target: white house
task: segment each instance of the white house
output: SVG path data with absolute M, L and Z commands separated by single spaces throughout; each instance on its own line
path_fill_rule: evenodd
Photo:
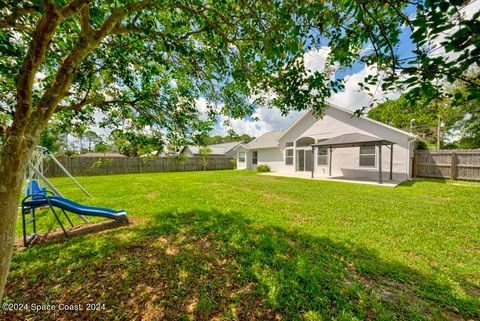
M 211 150 L 211 156 L 229 156 L 234 158 L 236 153 L 235 150 L 236 147 L 244 143 L 244 141 L 239 142 L 233 142 L 217 144 L 207 145 Z M 199 148 L 201 147 L 189 145 L 182 149 L 181 153 L 187 156 L 200 156 Z
M 410 178 L 415 139 L 413 135 L 401 130 L 363 116 L 358 117 L 350 111 L 334 105 L 329 105 L 321 119 L 317 118 L 309 111 L 304 114 L 288 128 L 284 130 L 269 132 L 246 144 L 241 144 L 236 147 L 237 169 L 253 169 L 262 164 L 268 165 L 272 171 L 282 173 L 288 176 L 311 177 L 321 178 L 336 177 L 359 179 L 370 179 L 403 181 Z

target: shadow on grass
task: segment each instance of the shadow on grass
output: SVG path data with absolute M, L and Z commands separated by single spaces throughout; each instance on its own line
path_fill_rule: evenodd
M 294 319 L 317 320 L 377 320 L 480 319 L 479 302 L 474 297 L 458 295 L 447 285 L 399 264 L 382 260 L 372 251 L 349 244 L 339 244 L 329 239 L 305 236 L 294 230 L 261 226 L 237 213 L 227 213 L 194 211 L 184 213 L 172 212 L 160 213 L 150 223 L 105 232 L 94 237 L 82 235 L 64 243 L 47 244 L 16 253 L 6 291 L 5 302 L 75 304 L 100 303 L 105 305 L 105 310 L 96 311 L 0 312 L 0 319 L 85 319 L 157 320 L 161 319 L 228 320 L 289 320 Z
M 399 184 L 398 186 L 402 186 L 409 187 L 413 186 L 418 183 L 426 182 L 433 183 L 444 184 L 448 183 L 446 179 L 438 178 L 423 178 L 419 177 L 421 178 L 416 178 L 405 181 Z

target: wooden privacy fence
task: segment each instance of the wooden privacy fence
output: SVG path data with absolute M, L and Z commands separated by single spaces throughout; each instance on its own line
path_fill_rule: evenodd
M 184 162 L 172 157 L 147 158 L 133 157 L 115 158 L 93 157 L 71 157 L 59 156 L 57 158 L 66 169 L 74 176 L 83 176 L 106 175 L 120 174 L 181 171 L 198 171 L 203 170 L 203 161 L 201 157 L 188 157 Z M 214 170 L 233 169 L 234 167 L 230 157 L 213 156 L 208 159 L 207 170 Z M 45 175 L 48 177 L 61 177 L 65 175 L 57 165 L 49 161 L 46 165 Z
M 417 150 L 415 153 L 414 170 L 414 176 L 419 177 L 432 177 L 456 179 L 469 180 L 480 180 L 480 150 L 440 150 L 436 151 L 422 150 Z

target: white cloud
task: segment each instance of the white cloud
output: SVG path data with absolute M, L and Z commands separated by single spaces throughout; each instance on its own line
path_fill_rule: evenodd
M 324 46 L 326 47 L 320 47 L 322 48 L 312 50 L 304 54 L 304 64 L 306 68 L 312 72 L 319 71 L 324 71 L 328 56 L 329 55 L 331 50 L 330 47 Z
M 370 86 L 369 91 L 360 88 L 359 83 L 363 81 L 366 76 L 377 74 L 377 68 L 374 66 L 366 66 L 358 72 L 345 77 L 344 82 L 345 89 L 341 92 L 335 93 L 329 98 L 329 102 L 344 108 L 354 111 L 359 109 L 372 103 L 384 101 L 387 99 L 395 99 L 399 97 L 399 94 L 394 92 L 383 92 L 381 88 L 381 83 L 376 86 Z
M 434 57 L 437 56 L 444 56 L 450 61 L 456 60 L 461 54 L 461 53 L 446 52 L 444 46 L 441 44 L 446 41 L 448 36 L 453 35 L 457 30 L 458 32 L 458 27 L 455 27 L 446 31 L 439 35 L 439 37 L 433 41 L 433 45 L 429 55 Z M 460 13 L 463 19 L 472 19 L 474 14 L 480 11 L 480 0 L 470 2 L 459 10 Z M 451 17 L 451 19 L 459 19 L 456 15 Z M 473 46 L 467 49 L 473 50 Z
M 238 134 L 247 134 L 254 137 L 257 137 L 267 132 L 286 128 L 298 118 L 303 112 L 292 112 L 286 116 L 282 116 L 280 111 L 277 109 L 270 109 L 266 107 L 259 107 L 252 116 L 258 119 L 256 122 L 251 119 L 231 119 L 223 116 L 219 117 L 219 123 L 211 134 L 214 135 L 226 135 L 228 128 L 232 129 Z M 223 125 L 224 120 L 230 123 L 229 127 Z

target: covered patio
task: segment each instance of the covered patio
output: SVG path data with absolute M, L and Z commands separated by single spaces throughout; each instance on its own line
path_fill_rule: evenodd
M 345 134 L 322 141 L 311 145 L 312 151 L 312 155 L 315 155 L 315 148 L 328 148 L 329 153 L 328 154 L 329 159 L 328 163 L 329 169 L 329 178 L 332 179 L 332 169 L 333 153 L 336 149 L 341 148 L 359 147 L 368 146 L 373 146 L 378 149 L 378 177 L 377 184 L 383 184 L 384 182 L 382 171 L 382 147 L 390 148 L 389 177 L 388 181 L 393 182 L 393 149 L 394 143 L 390 141 L 375 137 L 359 133 L 348 133 L 350 134 Z M 338 180 L 351 181 L 359 181 L 360 179 L 354 179 L 346 177 L 334 177 Z M 312 167 L 311 174 L 311 178 L 314 178 L 315 165 Z M 368 178 L 367 181 L 371 181 Z

